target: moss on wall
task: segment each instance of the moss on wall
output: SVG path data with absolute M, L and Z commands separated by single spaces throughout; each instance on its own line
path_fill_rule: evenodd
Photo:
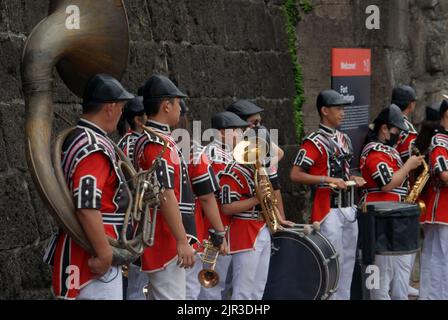
M 296 137 L 298 142 L 300 142 L 304 134 L 304 129 L 302 111 L 302 107 L 305 100 L 302 71 L 301 65 L 298 62 L 297 56 L 296 35 L 296 27 L 300 19 L 300 10 L 307 14 L 314 8 L 310 0 L 286 0 L 283 7 L 286 18 L 286 30 L 288 38 L 288 47 L 293 66 L 296 95 L 294 99 L 294 114 L 296 129 Z

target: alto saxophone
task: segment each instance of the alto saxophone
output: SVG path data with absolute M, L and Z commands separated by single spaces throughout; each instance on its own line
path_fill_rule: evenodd
M 419 207 L 422 214 L 426 211 L 426 205 L 423 200 L 419 200 L 418 198 L 425 186 L 430 177 L 429 166 L 423 158 L 422 164 L 424 169 L 415 182 L 410 192 L 403 201 L 409 203 L 418 203 Z M 416 148 L 413 144 L 412 149 L 412 153 L 416 154 L 416 155 L 420 156 L 420 152 L 417 147 Z

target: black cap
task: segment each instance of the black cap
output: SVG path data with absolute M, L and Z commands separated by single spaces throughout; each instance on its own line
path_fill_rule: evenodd
M 250 126 L 250 124 L 242 119 L 234 113 L 226 111 L 222 112 L 221 112 L 214 115 L 211 120 L 212 124 L 212 128 L 217 129 L 239 128 L 248 127 Z
M 180 103 L 181 110 L 181 114 L 182 116 L 189 112 L 189 109 L 186 104 L 184 100 L 181 100 Z
M 177 88 L 177 86 L 168 78 L 164 76 L 160 75 L 155 75 L 150 78 L 145 84 L 142 90 L 141 89 L 144 100 L 150 100 L 164 98 L 186 98 L 187 96 Z
M 240 117 L 248 117 L 255 114 L 260 113 L 264 111 L 264 109 L 247 100 L 238 100 L 230 105 L 226 110 L 227 111 L 234 113 Z
M 429 121 L 439 121 L 441 118 L 440 109 L 441 111 L 441 105 L 444 103 L 446 106 L 446 103 L 444 99 L 443 101 L 434 103 L 431 105 L 426 107 L 425 113 L 426 115 L 426 120 Z
M 320 92 L 317 98 L 316 105 L 317 109 L 319 110 L 324 106 L 328 107 L 337 106 L 343 106 L 352 104 L 353 103 L 349 101 L 343 96 L 336 91 L 334 90 L 327 90 Z
M 90 104 L 97 104 L 109 102 L 130 100 L 134 98 L 134 95 L 130 93 L 126 90 L 124 88 L 118 80 L 111 76 L 106 74 L 97 74 L 88 81 L 84 91 L 83 98 L 83 105 L 86 106 Z
M 374 121 L 374 123 L 379 124 L 386 124 L 390 126 L 392 126 L 404 131 L 408 131 L 408 129 L 405 123 L 403 115 L 399 107 L 394 104 L 393 104 L 388 107 L 384 109 L 383 109 Z
M 403 111 L 410 103 L 418 100 L 415 90 L 411 87 L 406 85 L 402 85 L 393 89 L 392 95 L 392 99 L 391 104 L 395 104 L 401 108 Z
M 139 96 L 127 102 L 124 108 L 123 112 L 126 113 L 132 114 L 136 114 L 144 112 L 143 97 Z

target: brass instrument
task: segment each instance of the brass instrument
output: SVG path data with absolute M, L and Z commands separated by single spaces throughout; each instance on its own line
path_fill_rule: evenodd
M 233 154 L 235 161 L 241 164 L 249 165 L 253 165 L 255 169 L 254 178 L 256 195 L 262 208 L 262 214 L 272 235 L 282 228 L 279 222 L 279 215 L 278 202 L 275 196 L 273 188 L 266 170 L 263 166 L 261 161 L 268 153 L 268 143 L 263 139 L 255 137 L 248 140 L 244 140 L 238 143 L 235 148 Z
M 51 0 L 50 5 L 49 16 L 44 19 L 33 29 L 26 42 L 22 57 L 22 89 L 24 94 L 26 109 L 26 150 L 28 166 L 34 182 L 42 198 L 46 203 L 53 217 L 66 233 L 84 249 L 95 255 L 95 253 L 76 217 L 74 204 L 65 182 L 60 164 L 61 155 L 60 150 L 65 137 L 70 133 L 72 129 L 65 130 L 54 143 L 56 151 L 52 160 L 51 143 L 53 115 L 53 70 L 55 66 L 61 78 L 72 92 L 81 97 L 87 82 L 91 77 L 99 73 L 107 73 L 120 80 L 126 66 L 129 49 L 129 39 L 127 15 L 122 0 L 87 1 L 83 0 Z M 134 240 L 127 241 L 125 237 L 119 240 L 109 238 L 113 253 L 113 264 L 118 265 L 126 264 L 136 259 L 143 251 L 142 235 L 140 232 Z M 70 29 L 66 27 L 66 7 L 75 5 L 79 8 L 80 29 Z M 119 148 L 115 147 L 122 169 L 129 179 L 139 179 L 132 166 Z M 132 196 L 131 203 L 126 213 L 124 229 L 125 233 L 131 216 Z M 126 191 L 131 197 L 131 190 L 126 187 Z M 149 207 L 154 203 L 149 202 Z
M 198 279 L 201 285 L 206 288 L 211 288 L 216 286 L 219 282 L 220 277 L 218 273 L 214 270 L 216 265 L 217 260 L 219 255 L 219 247 L 215 247 L 210 240 L 204 240 L 204 243 L 202 245 L 204 248 L 204 252 L 201 258 L 202 262 L 204 266 L 202 270 L 198 273 Z
M 420 208 L 420 212 L 423 213 L 426 211 L 426 205 L 423 200 L 418 200 L 418 198 L 425 186 L 430 177 L 429 166 L 423 158 L 422 164 L 424 169 L 415 182 L 410 192 L 404 200 L 404 202 L 411 203 L 417 203 Z M 412 150 L 414 154 L 420 156 L 420 152 L 416 146 L 412 145 Z

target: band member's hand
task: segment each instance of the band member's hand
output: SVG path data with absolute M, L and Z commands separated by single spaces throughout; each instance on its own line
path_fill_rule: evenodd
M 88 265 L 92 273 L 93 273 L 100 276 L 104 275 L 110 268 L 112 264 L 112 255 L 107 255 L 105 256 L 91 257 L 88 261 Z
M 220 246 L 220 249 L 219 253 L 224 256 L 228 254 L 228 247 L 226 239 L 225 238 Z
M 422 164 L 424 157 L 425 156 L 417 156 L 413 155 L 407 160 L 405 165 L 409 166 L 410 170 L 413 170 L 417 168 Z
M 352 176 L 350 179 L 354 181 L 356 183 L 357 187 L 361 187 L 365 185 L 367 183 L 363 177 L 356 176 Z
M 179 243 L 178 241 L 177 246 L 177 250 L 178 258 L 177 265 L 182 268 L 192 268 L 195 262 L 195 257 L 194 259 L 195 252 L 191 246 L 186 242 Z
M 225 240 L 226 231 L 217 231 L 213 229 L 209 229 L 209 235 L 212 243 L 214 247 L 221 247 Z
M 279 224 L 286 227 L 294 227 L 295 225 L 295 223 L 291 221 L 287 220 L 279 219 Z
M 336 188 L 345 190 L 346 188 L 347 190 L 347 185 L 345 181 L 343 179 L 337 178 L 328 177 L 327 176 L 326 181 L 332 188 L 333 186 L 332 187 L 333 184 Z

